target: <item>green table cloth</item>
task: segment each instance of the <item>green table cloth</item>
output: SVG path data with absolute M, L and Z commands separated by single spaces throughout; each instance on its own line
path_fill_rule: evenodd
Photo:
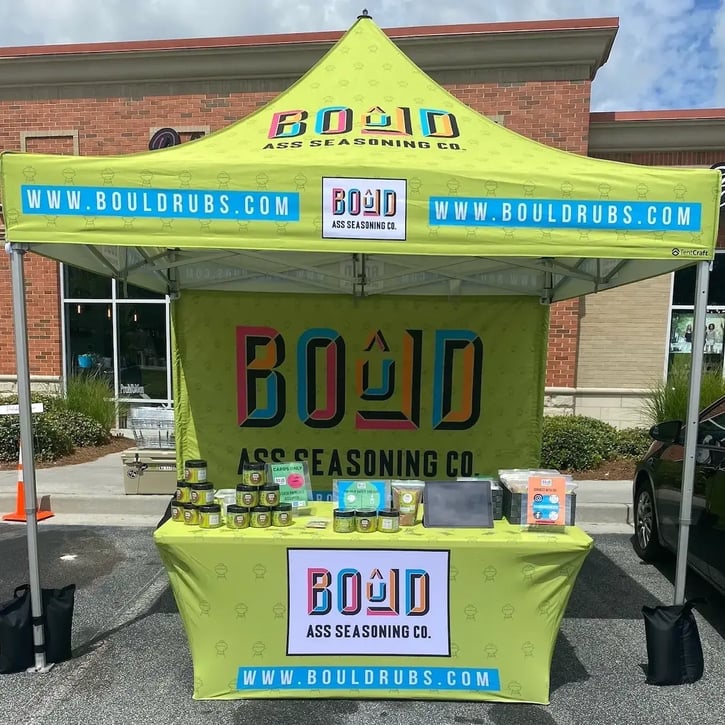
M 561 619 L 581 567 L 593 540 L 577 527 L 528 529 L 497 520 L 493 529 L 428 529 L 419 524 L 396 533 L 340 534 L 332 530 L 332 504 L 314 504 L 311 516 L 299 516 L 289 528 L 204 530 L 168 520 L 153 535 L 168 573 L 189 643 L 194 667 L 194 699 L 277 698 L 393 698 L 508 701 L 548 703 L 550 662 Z M 327 529 L 308 528 L 311 519 L 330 519 Z

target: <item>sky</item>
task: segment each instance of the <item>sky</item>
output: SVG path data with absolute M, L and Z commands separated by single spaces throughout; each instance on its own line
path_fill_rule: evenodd
M 599 71 L 592 87 L 592 108 L 596 111 L 679 109 L 725 107 L 725 0 L 498 0 L 463 0 L 455 3 L 424 0 L 301 0 L 179 0 L 0 0 L 0 47 L 8 46 L 224 36 L 347 29 L 364 7 L 382 27 L 618 16 L 620 28 L 608 63 Z

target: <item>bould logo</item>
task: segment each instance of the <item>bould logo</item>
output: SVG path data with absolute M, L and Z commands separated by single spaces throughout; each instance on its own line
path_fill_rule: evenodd
M 370 217 L 395 217 L 398 207 L 397 194 L 395 190 L 388 188 L 368 188 L 364 190 L 357 188 L 343 188 L 338 186 L 331 189 L 331 207 L 333 215 L 338 216 L 344 215 Z

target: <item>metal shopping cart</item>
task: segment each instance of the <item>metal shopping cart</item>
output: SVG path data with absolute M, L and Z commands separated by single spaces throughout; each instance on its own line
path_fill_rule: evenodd
M 138 448 L 175 449 L 174 410 L 169 408 L 145 406 L 143 407 L 135 407 L 130 410 L 128 416 L 128 425 L 132 431 Z

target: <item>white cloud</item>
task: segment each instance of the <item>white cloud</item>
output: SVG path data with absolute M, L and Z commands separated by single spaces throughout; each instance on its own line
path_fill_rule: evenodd
M 618 110 L 725 106 L 725 0 L 589 0 L 586 4 L 578 0 L 508 0 L 504 3 L 493 3 L 488 0 L 468 0 L 464 3 L 435 3 L 424 0 L 372 0 L 366 5 L 378 24 L 385 27 L 459 23 L 620 16 L 620 28 L 609 62 L 599 73 L 593 88 L 594 110 Z M 0 0 L 0 45 L 42 44 L 317 31 L 350 27 L 366 0 L 298 0 L 255 2 L 229 0 L 83 0 Z

